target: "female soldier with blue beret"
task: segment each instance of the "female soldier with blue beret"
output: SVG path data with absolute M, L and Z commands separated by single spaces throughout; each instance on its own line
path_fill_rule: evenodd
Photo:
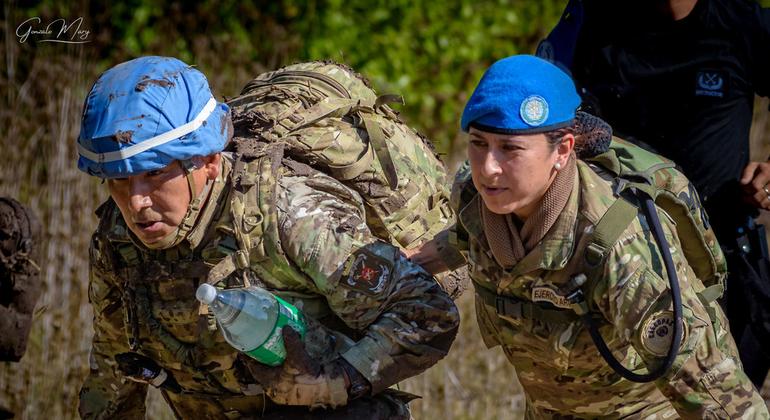
M 576 158 L 576 149 L 610 145 L 611 129 L 599 119 L 576 111 L 581 101 L 570 78 L 554 65 L 535 57 L 522 55 L 501 59 L 488 69 L 464 109 L 461 126 L 469 134 L 468 151 L 469 166 L 457 175 L 452 199 L 459 216 L 456 226 L 410 257 L 435 273 L 467 263 L 475 290 L 477 317 L 487 347 L 501 345 L 527 395 L 527 418 L 563 417 L 696 418 L 769 418 L 766 406 L 744 373 L 723 313 L 714 300 L 714 287 L 705 287 L 702 272 L 685 255 L 692 240 L 679 231 L 666 212 L 652 208 L 659 218 L 628 205 L 624 213 L 632 215 L 621 225 L 617 222 L 624 182 L 602 166 Z M 618 163 L 632 154 L 662 162 L 652 184 L 662 181 L 672 196 L 688 204 L 688 216 L 700 230 L 715 279 L 720 279 L 724 260 L 695 193 L 686 178 L 660 158 L 615 139 L 611 145 L 626 150 L 615 155 Z M 668 279 L 667 267 L 675 267 L 675 280 Z M 604 218 L 615 231 L 609 235 Z

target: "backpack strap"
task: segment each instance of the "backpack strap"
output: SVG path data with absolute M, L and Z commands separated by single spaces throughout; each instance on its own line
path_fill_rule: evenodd
M 398 183 L 398 178 L 395 166 L 388 148 L 385 136 L 381 127 L 372 117 L 362 116 L 363 123 L 369 137 L 369 140 L 380 163 L 391 190 L 396 190 Z
M 585 262 L 592 269 L 598 267 L 605 259 L 610 249 L 617 241 L 622 233 L 637 216 L 639 209 L 623 197 L 618 197 L 597 223 L 594 228 L 591 240 L 587 246 L 585 256 Z
M 370 168 L 374 159 L 374 154 L 370 145 L 364 149 L 364 152 L 352 163 L 345 165 L 336 165 L 328 164 L 329 170 L 334 178 L 342 181 L 346 181 L 355 178 Z
M 371 144 L 383 170 L 385 176 L 391 189 L 395 191 L 398 186 L 398 177 L 395 165 L 389 150 L 384 132 L 378 122 L 371 116 L 366 115 L 366 107 L 361 107 L 359 114 L 363 122 Z M 392 111 L 388 112 L 390 109 L 384 106 L 388 103 L 399 103 L 403 104 L 403 98 L 397 95 L 381 95 L 375 101 L 371 109 L 372 115 L 381 109 L 387 115 L 391 117 Z
M 323 119 L 330 117 L 341 117 L 348 114 L 351 110 L 360 105 L 360 100 L 356 99 L 346 98 L 328 97 L 318 102 L 307 109 L 296 114 L 301 118 L 300 122 L 290 130 L 293 131 L 301 129 L 311 125 Z M 301 102 L 296 103 L 301 104 Z
M 228 255 L 213 267 L 207 276 L 206 283 L 213 285 L 218 284 L 237 270 L 242 270 L 249 268 L 253 252 L 264 254 L 264 250 L 260 247 L 263 230 L 264 215 L 260 205 L 257 201 L 261 184 L 268 181 L 265 177 L 267 172 L 260 169 L 266 164 L 270 165 L 275 158 L 279 163 L 283 154 L 282 143 L 270 143 L 260 150 L 261 154 L 255 159 L 241 155 L 237 155 L 230 180 L 234 183 L 231 193 L 230 211 L 232 218 L 231 232 L 237 244 L 237 249 Z M 258 237 L 256 241 L 251 240 Z

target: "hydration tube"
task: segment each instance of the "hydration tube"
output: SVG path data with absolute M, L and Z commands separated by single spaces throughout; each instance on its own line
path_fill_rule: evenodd
M 638 374 L 624 367 L 612 354 L 599 332 L 598 327 L 590 312 L 586 312 L 581 316 L 588 329 L 594 343 L 602 356 L 612 369 L 629 381 L 640 383 L 652 382 L 665 375 L 674 363 L 682 340 L 683 330 L 681 293 L 678 279 L 668 243 L 665 238 L 653 199 L 648 196 L 642 200 L 642 207 L 662 256 L 669 281 L 672 297 L 674 317 L 674 337 L 662 364 L 655 369 L 645 374 Z

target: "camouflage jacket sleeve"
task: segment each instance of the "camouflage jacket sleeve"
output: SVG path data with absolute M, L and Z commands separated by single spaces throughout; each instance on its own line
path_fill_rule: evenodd
M 705 290 L 702 282 L 696 277 L 684 258 L 679 240 L 670 234 L 674 227 L 662 214 L 661 219 L 679 279 L 683 308 L 684 333 L 678 356 L 667 374 L 655 382 L 682 418 L 767 418 L 767 411 L 763 401 L 742 369 L 735 344 L 729 332 L 725 316 L 717 304 L 700 298 L 697 293 Z M 603 274 L 590 295 L 608 322 L 600 331 L 615 355 L 628 368 L 635 370 L 647 367 L 652 369 L 661 364 L 673 338 L 672 297 L 662 258 L 649 231 L 641 228 L 637 221 L 624 233 L 612 250 L 603 268 Z
M 459 324 L 459 313 L 453 302 L 430 275 L 406 259 L 397 248 L 374 237 L 367 226 L 361 201 L 357 195 L 333 179 L 316 173 L 306 177 L 286 176 L 282 178 L 278 202 L 282 245 L 288 256 L 313 282 L 312 287 L 325 296 L 330 307 L 349 327 L 364 332 L 364 337 L 341 355 L 370 381 L 374 393 L 425 370 L 447 354 Z
M 143 418 L 145 411 L 146 384 L 137 383 L 126 379 L 118 372 L 114 357 L 117 354 L 129 351 L 124 327 L 122 303 L 119 290 L 112 282 L 96 240 L 93 240 L 90 252 L 90 264 L 89 299 L 92 305 L 94 314 L 94 333 L 90 356 L 90 371 L 80 391 L 79 413 L 82 418 L 93 419 L 111 418 L 117 414 L 122 418 Z

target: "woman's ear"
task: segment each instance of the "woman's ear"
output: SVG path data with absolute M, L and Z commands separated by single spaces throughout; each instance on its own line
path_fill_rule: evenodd
M 557 158 L 556 156 L 556 161 L 563 167 L 565 166 L 570 156 L 574 149 L 575 143 L 575 139 L 574 135 L 570 133 L 571 134 L 565 134 L 556 148 Z

